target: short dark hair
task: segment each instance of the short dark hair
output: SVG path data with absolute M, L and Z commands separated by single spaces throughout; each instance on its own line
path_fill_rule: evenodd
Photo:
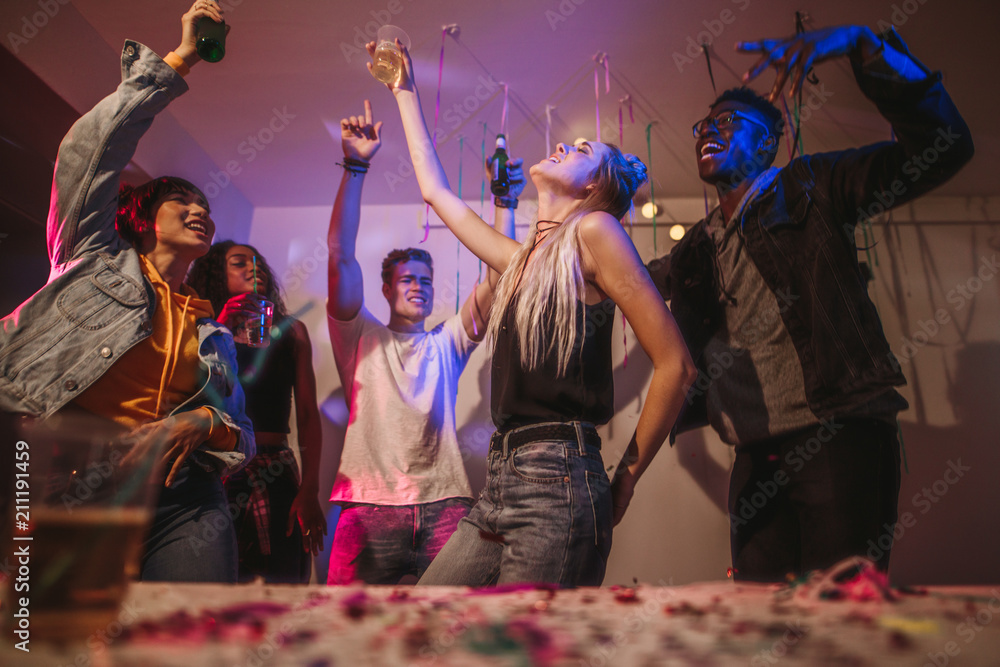
M 196 193 L 207 203 L 207 199 L 200 189 L 188 181 L 178 177 L 169 177 L 165 176 L 147 182 L 134 188 L 123 183 L 119 191 L 119 200 L 116 221 L 116 228 L 120 236 L 134 247 L 139 248 L 147 234 L 153 230 L 156 211 L 152 208 L 161 198 L 174 193 Z
M 433 264 L 431 256 L 427 251 L 415 248 L 407 248 L 405 249 L 394 249 L 383 259 L 382 266 L 381 275 L 383 283 L 387 285 L 391 283 L 394 269 L 396 265 L 410 261 L 419 261 L 426 264 L 430 270 L 433 277 Z
M 781 111 L 765 98 L 750 88 L 744 86 L 727 89 L 715 99 L 710 106 L 710 109 L 725 101 L 733 101 L 742 103 L 754 109 L 764 116 L 769 126 L 770 132 L 776 139 L 780 139 L 784 130 L 784 121 Z

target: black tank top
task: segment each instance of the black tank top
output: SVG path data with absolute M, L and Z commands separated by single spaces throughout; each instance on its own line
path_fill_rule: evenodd
M 262 348 L 253 348 L 240 343 L 235 344 L 239 369 L 239 378 L 246 397 L 246 413 L 257 432 L 288 433 L 291 407 L 291 396 L 295 378 L 294 341 L 289 319 L 279 324 L 272 332 L 282 331 L 280 336 L 273 335 L 269 346 Z
M 562 377 L 557 375 L 557 359 L 554 351 L 548 354 L 535 370 L 529 371 L 522 367 L 520 360 L 520 347 L 515 328 L 515 307 L 518 295 L 510 302 L 497 337 L 496 347 L 492 362 L 492 376 L 491 409 L 493 421 L 497 428 L 503 430 L 540 422 L 577 420 L 600 424 L 607 423 L 613 415 L 614 403 L 611 350 L 615 303 L 609 299 L 589 307 L 577 301 L 577 336 L 566 372 Z M 545 335 L 552 338 L 554 327 L 546 325 Z

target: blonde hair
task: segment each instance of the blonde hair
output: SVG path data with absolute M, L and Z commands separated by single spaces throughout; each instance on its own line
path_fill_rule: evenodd
M 563 376 L 568 368 L 582 321 L 577 315 L 577 303 L 583 300 L 586 290 L 581 261 L 580 221 L 588 212 L 605 211 L 620 221 L 630 209 L 633 195 L 647 179 L 646 166 L 636 156 L 622 153 L 615 145 L 605 144 L 610 149 L 595 172 L 592 182 L 594 186 L 572 214 L 550 233 L 545 243 L 534 250 L 535 258 L 530 265 L 525 266 L 535 242 L 538 220 L 534 221 L 524 242 L 514 255 L 498 283 L 487 334 L 494 348 L 505 314 L 518 292 L 529 294 L 530 298 L 519 298 L 515 304 L 514 325 L 520 346 L 521 365 L 529 370 L 537 369 L 552 352 L 556 355 L 558 376 Z M 552 335 L 548 333 L 548 322 L 554 323 Z M 575 352 L 582 354 L 582 345 Z

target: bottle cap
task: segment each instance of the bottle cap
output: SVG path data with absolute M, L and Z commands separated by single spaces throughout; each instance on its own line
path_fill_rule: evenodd
M 503 148 L 505 151 L 507 146 L 506 143 L 506 139 L 504 134 L 498 134 L 496 140 L 496 148 Z

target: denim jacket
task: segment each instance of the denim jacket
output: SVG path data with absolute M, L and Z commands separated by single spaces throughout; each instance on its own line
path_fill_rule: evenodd
M 969 129 L 942 86 L 939 72 L 916 82 L 903 82 L 872 74 L 852 57 L 855 76 L 863 93 L 874 102 L 895 131 L 896 140 L 844 151 L 802 156 L 791 161 L 745 208 L 740 223 L 747 253 L 782 306 L 781 315 L 802 365 L 808 405 L 820 420 L 842 416 L 906 381 L 891 350 L 859 265 L 854 231 L 859 222 L 882 211 L 888 201 L 893 207 L 918 197 L 950 178 L 973 156 L 973 146 Z M 671 310 L 703 378 L 710 378 L 703 349 L 722 324 L 723 315 L 716 275 L 716 247 L 706 228 L 708 217 L 692 227 L 667 256 L 652 260 L 647 267 L 662 296 L 670 301 Z M 708 424 L 704 385 L 690 390 L 686 406 L 671 435 Z M 898 51 L 909 54 L 894 30 L 885 37 Z
M 138 253 L 118 235 L 115 227 L 120 173 L 131 159 L 139 141 L 159 112 L 188 88 L 183 79 L 146 46 L 127 40 L 122 57 L 122 84 L 74 124 L 59 147 L 47 226 L 47 244 L 51 269 L 46 285 L 0 322 L 0 410 L 44 419 L 52 416 L 100 378 L 125 352 L 150 335 L 156 302 L 154 288 L 143 274 Z M 208 373 L 204 386 L 171 414 L 207 406 L 240 435 L 235 449 L 229 453 L 208 449 L 204 444 L 191 456 L 203 466 L 233 473 L 255 455 L 253 428 L 244 411 L 244 394 L 236 378 L 236 351 L 229 331 L 209 318 L 198 320 L 199 356 Z

